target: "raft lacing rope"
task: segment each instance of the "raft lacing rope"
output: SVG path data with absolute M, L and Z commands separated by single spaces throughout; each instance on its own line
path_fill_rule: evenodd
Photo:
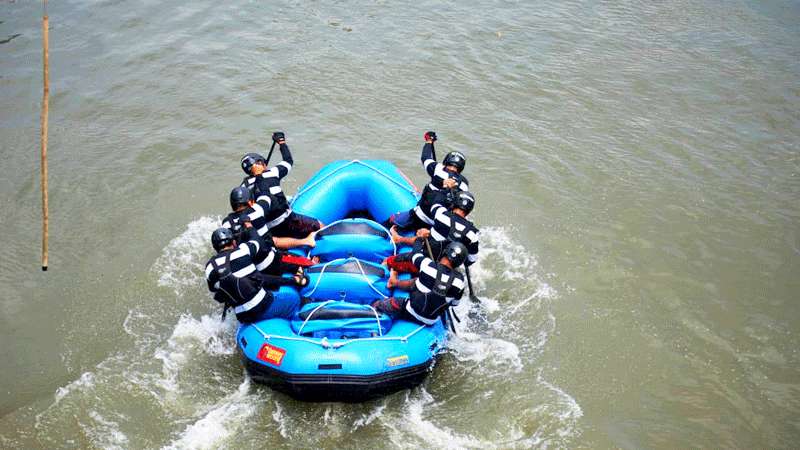
M 329 300 L 322 303 L 312 310 L 310 314 L 305 319 L 297 333 L 298 335 L 302 334 L 302 331 L 306 324 L 318 310 L 322 308 L 333 301 L 334 300 Z
M 341 260 L 342 259 L 337 259 L 324 264 L 317 279 L 314 286 L 310 292 L 305 295 L 307 297 L 311 297 L 311 296 L 316 290 L 320 282 L 325 271 L 329 265 L 333 263 Z
M 370 288 L 379 295 L 384 298 L 389 298 L 380 291 L 376 289 L 367 276 L 359 258 L 340 258 L 324 264 L 313 288 L 305 297 L 310 297 L 315 292 L 322 278 L 325 271 L 330 264 L 343 261 L 346 262 L 351 260 L 355 261 L 363 279 Z M 308 321 L 319 309 L 334 301 L 332 300 L 328 300 L 315 308 L 306 318 L 297 333 L 300 334 Z M 379 314 L 370 304 L 369 307 L 375 315 L 379 334 L 379 336 L 382 336 L 382 331 Z
M 337 349 L 354 342 L 377 341 L 399 341 L 405 343 L 414 335 L 424 328 L 427 326 L 425 325 L 421 325 L 408 334 L 403 336 L 389 337 L 385 336 L 366 338 L 359 338 L 340 342 L 330 343 L 327 338 L 316 339 L 310 338 L 290 336 L 270 335 L 266 333 L 255 324 L 249 324 L 260 333 L 265 340 L 278 339 L 293 341 L 300 341 L 322 346 L 323 347 Z
M 378 330 L 379 336 L 383 336 L 382 331 L 382 329 L 380 321 L 380 316 L 377 310 L 370 305 L 367 305 L 372 311 L 374 314 L 376 319 Z
M 312 290 L 305 295 L 307 297 L 311 297 L 316 290 L 322 278 L 324 273 L 328 266 L 334 263 L 347 262 L 351 260 L 355 261 L 359 269 L 361 276 L 368 286 L 375 292 L 379 295 L 384 298 L 389 298 L 380 291 L 376 289 L 367 276 L 361 262 L 358 258 L 350 257 L 352 258 L 339 258 L 324 264 L 322 267 Z
M 375 288 L 373 284 L 369 281 L 361 264 L 361 261 L 357 258 L 350 258 L 352 259 L 356 262 L 359 269 L 364 280 L 370 288 L 384 298 L 384 299 L 389 297 L 380 291 Z
M 329 304 L 333 302 L 333 300 L 329 300 L 314 308 L 311 312 L 305 319 L 297 333 L 298 335 L 302 335 L 302 331 L 306 324 L 318 310 Z M 376 309 L 371 306 L 372 305 L 367 305 L 374 315 L 376 319 L 379 336 L 382 336 L 382 328 L 380 322 L 380 318 L 379 314 Z

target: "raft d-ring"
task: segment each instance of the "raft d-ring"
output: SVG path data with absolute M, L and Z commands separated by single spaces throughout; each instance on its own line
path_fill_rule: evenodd
M 342 301 L 345 301 L 347 294 L 347 292 L 343 290 L 341 291 L 340 292 L 340 297 Z

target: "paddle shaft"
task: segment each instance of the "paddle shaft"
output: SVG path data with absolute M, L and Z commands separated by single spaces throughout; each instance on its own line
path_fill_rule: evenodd
M 479 300 L 475 294 L 474 293 L 473 285 L 472 284 L 470 272 L 468 266 L 464 265 L 468 286 L 470 293 L 470 299 L 474 302 L 479 302 Z
M 266 163 L 265 166 L 269 167 L 269 162 L 273 153 L 276 143 L 274 140 L 273 142 L 270 149 L 270 150 L 266 159 Z

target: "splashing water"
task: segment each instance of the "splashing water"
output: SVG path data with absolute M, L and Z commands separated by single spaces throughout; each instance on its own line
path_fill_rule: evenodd
M 157 348 L 153 356 L 163 363 L 163 377 L 159 385 L 167 392 L 174 393 L 179 389 L 177 379 L 186 366 L 193 361 L 193 354 L 202 353 L 210 356 L 231 355 L 236 351 L 234 335 L 235 331 L 235 323 L 230 317 L 224 322 L 204 314 L 199 320 L 186 315 L 182 315 L 168 340 L 166 347 Z
M 210 408 L 207 412 L 203 413 L 201 418 L 190 425 L 182 432 L 179 439 L 163 448 L 172 450 L 183 449 L 206 449 L 219 448 L 222 442 L 234 435 L 238 429 L 247 426 L 247 420 L 256 413 L 260 398 L 250 392 L 250 380 L 246 377 L 235 392 L 221 400 Z
M 481 303 L 473 306 L 466 298 L 457 309 L 462 318 L 457 336 L 452 336 L 448 352 L 423 386 L 364 404 L 317 405 L 297 402 L 249 381 L 238 359 L 235 342 L 236 320 L 231 316 L 224 322 L 219 321 L 214 302 L 208 299 L 203 313 L 174 312 L 161 301 L 141 304 L 130 312 L 122 325 L 133 345 L 114 354 L 56 391 L 52 403 L 36 416 L 35 435 L 40 446 L 68 441 L 80 445 L 110 448 L 139 447 L 189 448 L 194 449 L 245 446 L 325 447 L 341 441 L 355 447 L 438 448 L 517 448 L 569 446 L 580 433 L 578 421 L 583 411 L 571 396 L 545 377 L 536 362 L 556 327 L 550 305 L 559 295 L 536 271 L 538 262 L 504 227 L 485 227 L 480 258 L 471 268 Z M 175 299 L 166 303 L 182 303 L 189 293 L 204 293 L 202 266 L 208 254 L 207 237 L 219 219 L 204 216 L 188 224 L 186 230 L 167 245 L 151 270 L 158 274 L 158 284 L 174 291 Z M 161 427 L 146 439 L 134 432 L 143 411 L 159 420 Z M 529 384 L 525 393 L 508 396 L 503 385 L 519 380 Z
M 128 439 L 126 435 L 119 430 L 119 423 L 105 418 L 95 411 L 90 411 L 89 416 L 93 422 L 93 427 L 83 423 L 81 425 L 93 444 L 98 447 L 108 449 L 122 449 L 127 447 Z M 124 416 L 120 419 L 126 419 Z
M 169 243 L 153 266 L 152 271 L 159 275 L 158 285 L 172 288 L 179 298 L 188 288 L 197 286 L 199 276 L 203 273 L 206 257 L 210 257 L 209 237 L 214 230 L 219 227 L 221 217 L 204 216 L 189 223 L 186 231 Z

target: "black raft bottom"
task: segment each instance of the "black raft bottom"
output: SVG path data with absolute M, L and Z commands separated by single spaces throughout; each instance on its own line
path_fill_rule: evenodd
M 354 403 L 388 395 L 392 393 L 419 385 L 429 373 L 433 364 L 433 360 L 417 365 L 381 374 L 369 376 L 325 374 L 301 375 L 288 374 L 252 361 L 246 358 L 242 358 L 247 370 L 253 380 L 267 385 L 273 389 L 287 394 L 298 400 L 316 402 L 341 402 Z

